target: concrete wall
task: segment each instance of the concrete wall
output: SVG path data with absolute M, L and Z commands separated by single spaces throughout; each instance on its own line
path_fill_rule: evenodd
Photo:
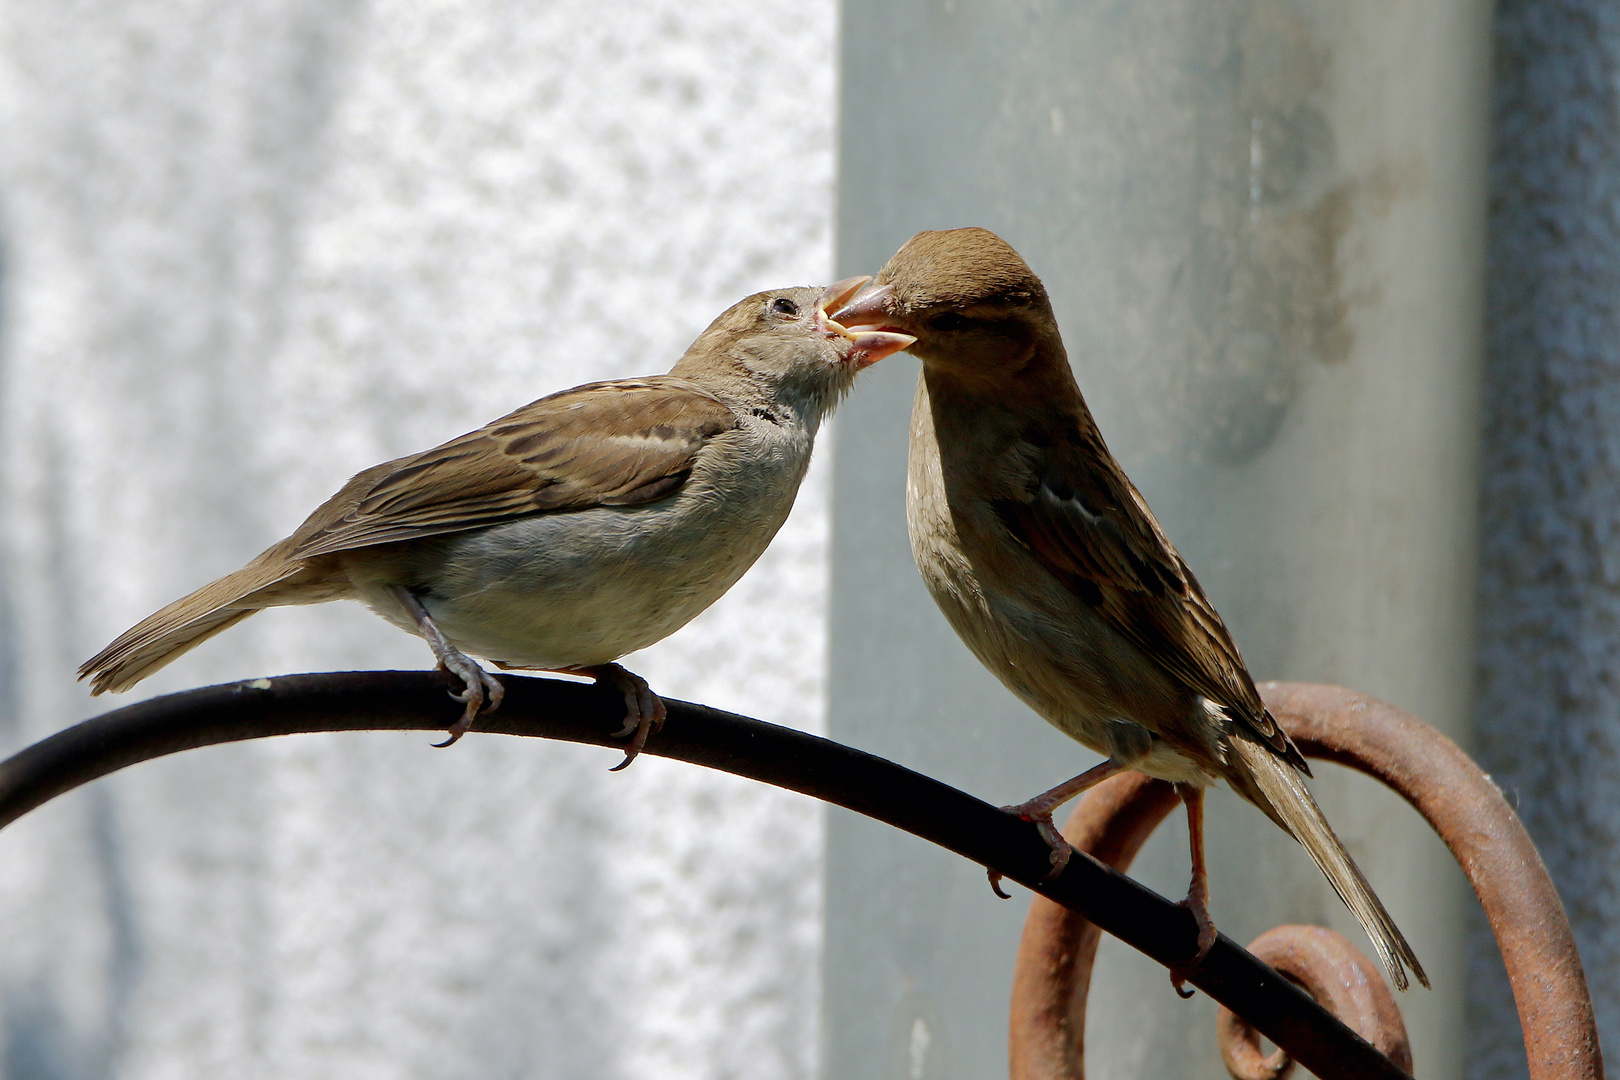
M 74 687 L 73 667 L 138 617 L 257 553 L 358 469 L 452 436 L 545 393 L 586 380 L 664 370 L 711 317 L 750 290 L 829 278 L 834 58 L 832 3 L 267 0 L 10 0 L 0 7 L 0 299 L 0 735 L 7 750 L 128 699 L 91 701 Z M 807 800 L 648 758 L 610 777 L 611 753 L 483 736 L 439 752 L 421 735 L 357 735 L 205 751 L 145 766 L 62 800 L 0 835 L 0 1075 L 10 1078 L 361 1077 L 810 1077 L 817 1057 L 819 886 L 820 811 Z M 661 691 L 805 727 L 822 722 L 826 471 L 819 466 L 777 546 L 731 596 L 683 634 L 634 661 Z M 354 607 L 334 605 L 259 615 L 142 685 L 140 695 L 275 671 L 429 665 L 427 648 Z
M 1477 422 L 1482 298 L 1488 8 L 1471 0 L 1348 4 L 1319 0 L 1191 0 L 1145 4 L 896 0 L 845 7 L 838 270 L 871 271 L 916 229 L 978 224 L 997 230 L 1024 253 L 1050 289 L 1078 377 L 1111 444 L 1226 617 L 1256 677 L 1338 682 L 1390 700 L 1467 741 L 1471 705 Z M 1096 760 L 1048 728 L 983 672 L 942 621 L 911 569 L 903 516 L 904 445 L 914 369 L 882 366 L 844 413 L 835 473 L 830 733 L 1003 803 L 1019 802 Z M 828 844 L 827 1076 L 847 1080 L 992 1076 L 1005 1069 L 1005 1011 L 1013 952 L 1026 903 L 994 901 L 978 869 L 846 814 L 832 814 Z M 1315 787 L 1327 812 L 1418 951 L 1437 987 L 1402 998 L 1421 1076 L 1458 1077 L 1463 1071 L 1462 878 L 1420 819 L 1375 785 L 1324 765 Z M 1211 1001 L 1178 1002 L 1161 968 L 1105 940 L 1086 1039 L 1095 1076 L 1220 1076 Z M 1302 851 L 1258 814 L 1224 791 L 1211 801 L 1212 915 L 1239 942 L 1281 922 L 1323 922 L 1362 938 Z M 1180 820 L 1157 835 L 1134 871 L 1162 894 L 1183 896 L 1189 870 Z
M 6 749 L 122 700 L 89 702 L 71 684 L 71 667 L 135 619 L 281 535 L 352 471 L 583 379 L 660 370 L 711 315 L 744 291 L 826 278 L 831 271 L 835 26 L 832 4 L 11 0 L 0 6 L 0 724 Z M 608 778 L 595 750 L 472 739 L 442 754 L 416 736 L 316 737 L 207 751 L 126 773 L 64 800 L 0 835 L 0 1077 L 808 1077 L 818 1072 L 820 885 L 788 870 L 820 858 L 820 812 L 792 797 L 649 760 Z M 1330 564 L 1364 574 L 1407 542 L 1309 514 L 1303 536 L 1220 516 L 1215 495 L 1242 507 L 1309 455 L 1303 433 L 1336 389 L 1423 352 L 1418 307 L 1464 315 L 1472 278 L 1433 271 L 1440 202 L 1471 214 L 1472 189 L 1409 149 L 1464 134 L 1461 153 L 1479 153 L 1468 108 L 1443 63 L 1414 89 L 1414 62 L 1479 54 L 1481 4 L 1430 5 L 1451 27 L 1412 17 L 1415 5 L 1379 0 L 1364 35 L 1327 4 L 1254 2 L 1056 7 L 968 1 L 850 6 L 840 270 L 870 270 L 915 228 L 971 221 L 1003 229 L 1056 287 L 1072 353 L 1107 431 L 1266 676 L 1338 678 L 1462 728 L 1455 656 L 1435 683 L 1402 674 L 1391 658 L 1459 640 L 1458 576 L 1467 576 L 1458 482 L 1424 550 L 1457 550 L 1441 585 L 1402 572 L 1362 591 L 1362 607 L 1293 605 L 1302 579 Z M 1497 7 L 1483 542 L 1478 593 L 1479 755 L 1516 800 L 1569 900 L 1605 1034 L 1616 1040 L 1616 15 L 1598 0 L 1504 0 Z M 840 460 L 837 733 L 997 799 L 1016 800 L 1085 758 L 981 675 L 931 610 L 904 555 L 900 468 L 909 361 L 882 365 L 851 403 Z M 907 839 L 834 821 L 827 1076 L 995 1076 L 1002 1066 L 1003 982 L 1024 904 L 991 903 L 980 875 Z M 761 567 L 699 624 L 637 659 L 662 690 L 802 726 L 819 724 L 824 673 L 826 454 L 791 524 Z M 349 608 L 274 612 L 209 643 L 137 694 L 283 670 L 427 664 L 420 644 Z M 1125 1034 L 1093 1061 L 1099 1075 L 1213 1074 L 1207 1007 L 1170 1002 L 1161 974 L 1115 948 L 1105 959 L 1115 1008 L 1096 1013 Z M 1251 867 L 1289 882 L 1279 903 L 1291 917 L 1344 917 L 1254 814 L 1226 806 L 1217 824 L 1215 915 L 1241 935 L 1279 913 L 1241 896 Z M 1510 1000 L 1483 938 L 1471 939 L 1468 1075 L 1521 1076 Z M 1415 885 L 1397 884 L 1414 861 L 1384 849 L 1369 868 L 1427 960 L 1452 988 L 1405 1000 L 1408 1015 L 1454 1016 L 1458 959 L 1441 947 Z M 1329 809 L 1364 857 L 1387 830 L 1408 830 L 1400 808 L 1361 803 L 1364 791 L 1329 779 Z M 1166 826 L 1139 871 L 1171 894 L 1185 886 L 1179 829 Z M 1350 457 L 1384 471 L 1437 459 L 1433 448 L 1362 446 Z M 1390 637 L 1410 593 L 1439 598 L 1429 629 Z M 1456 1074 L 1452 1050 L 1420 1044 L 1425 1075 Z

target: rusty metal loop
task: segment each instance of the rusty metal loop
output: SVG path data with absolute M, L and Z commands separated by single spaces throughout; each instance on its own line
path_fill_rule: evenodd
M 1249 951 L 1296 983 L 1409 1074 L 1412 1070 L 1411 1046 L 1393 994 L 1376 965 L 1341 934 L 1323 927 L 1293 924 L 1272 928 L 1249 944 Z M 1238 1080 L 1282 1080 L 1293 1072 L 1294 1062 L 1280 1048 L 1263 1055 L 1260 1034 L 1250 1024 L 1223 1006 L 1217 1018 L 1217 1038 L 1228 1072 Z
M 1603 1071 L 1591 1001 L 1568 920 L 1542 861 L 1519 820 L 1488 776 L 1449 738 L 1396 708 L 1336 686 L 1269 682 L 1259 687 L 1269 708 L 1306 755 L 1340 763 L 1374 777 L 1401 795 L 1430 823 L 1460 863 L 1484 909 L 1505 961 L 1522 1023 L 1531 1080 L 1601 1080 Z M 1015 970 L 1010 1027 L 1011 1080 L 1082 1080 L 1086 1000 L 1099 932 L 1079 916 L 1037 897 L 1026 921 Z M 1177 803 L 1170 785 L 1128 773 L 1096 787 L 1079 802 L 1064 831 L 1076 847 L 1124 871 L 1152 831 Z M 1318 1000 L 1337 1012 L 1329 994 Z M 1361 1032 L 1376 1043 L 1375 1031 Z
M 1085 1017 L 1090 980 L 1101 930 L 1085 918 L 1038 895 L 1031 903 L 1015 964 L 1009 1037 L 1010 1080 L 1083 1080 Z M 1062 831 L 1073 847 L 1124 873 L 1149 836 L 1180 802 L 1171 784 L 1137 773 L 1126 773 L 1110 778 L 1084 794 Z
M 1265 701 L 1305 754 L 1346 765 L 1371 776 L 1397 792 L 1429 822 L 1461 865 L 1484 909 L 1508 972 L 1522 1026 L 1531 1080 L 1601 1080 L 1604 1074 L 1592 1005 L 1572 930 L 1547 870 L 1518 817 L 1494 783 L 1451 739 L 1399 709 L 1339 687 L 1294 683 L 1266 683 L 1260 688 Z

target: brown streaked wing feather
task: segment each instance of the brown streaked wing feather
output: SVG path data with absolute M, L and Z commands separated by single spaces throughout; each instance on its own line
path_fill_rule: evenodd
M 1109 453 L 1099 442 L 1086 453 L 1071 444 L 1039 450 L 1028 498 L 1001 500 L 995 509 L 1013 534 L 1049 572 L 1132 642 L 1193 691 L 1224 707 L 1230 716 L 1249 727 L 1277 752 L 1309 773 L 1303 758 L 1265 709 L 1227 628 L 1125 474 L 1085 465 L 1084 457 Z
M 303 559 L 339 551 L 487 526 L 531 514 L 650 502 L 672 493 L 683 484 L 708 440 L 737 426 L 735 417 L 723 402 L 687 380 L 663 376 L 637 380 L 588 384 L 538 400 L 479 429 L 423 453 L 389 462 L 361 473 L 311 516 L 294 536 L 291 557 Z

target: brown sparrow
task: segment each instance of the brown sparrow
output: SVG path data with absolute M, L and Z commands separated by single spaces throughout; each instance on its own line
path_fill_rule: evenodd
M 1012 247 L 985 229 L 920 232 L 904 245 L 863 292 L 832 316 L 856 332 L 886 330 L 916 337 L 910 351 L 922 361 L 912 420 L 908 480 L 908 524 L 915 560 L 933 597 L 966 645 L 1009 689 L 1054 726 L 1107 758 L 1103 764 L 1009 811 L 1036 824 L 1053 849 L 1053 874 L 1060 871 L 1071 851 L 1051 820 L 1057 806 L 1118 771 L 1134 770 L 1175 783 L 1187 808 L 1194 870 L 1186 903 L 1199 922 L 1199 960 L 1214 942 L 1203 853 L 1203 791 L 1222 779 L 1301 843 L 1364 927 L 1397 988 L 1408 985 L 1403 963 L 1427 986 L 1426 977 L 1410 947 L 1325 819 L 1302 780 L 1310 768 L 1262 703 L 1229 632 L 1142 498 L 1107 448 L 1074 380 L 1044 286 Z
M 509 668 L 589 674 L 622 690 L 629 711 L 621 737 L 634 735 L 620 769 L 637 755 L 666 710 L 644 681 L 612 661 L 674 633 L 726 592 L 759 557 L 787 517 L 809 463 L 815 433 L 862 368 L 911 344 L 911 337 L 883 330 L 852 335 L 826 314 L 868 280 L 858 277 L 827 287 L 774 290 L 750 296 L 715 319 L 667 375 L 587 384 L 540 399 L 442 446 L 365 470 L 313 512 L 297 530 L 242 568 L 159 610 L 124 633 L 79 669 L 98 693 L 124 690 L 194 646 L 265 607 L 355 598 L 392 623 L 426 639 L 442 667 L 463 679 L 466 708 L 442 746 L 464 735 L 480 711 L 499 707 L 503 686 L 466 654 Z

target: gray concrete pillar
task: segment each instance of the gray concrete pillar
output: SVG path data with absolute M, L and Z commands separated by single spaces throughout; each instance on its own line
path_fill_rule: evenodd
M 1186 0 L 1149 4 L 897 0 L 845 7 L 838 271 L 871 272 L 914 230 L 976 224 L 995 229 L 1021 250 L 1050 287 L 1078 377 L 1110 442 L 1227 619 L 1256 677 L 1337 682 L 1390 700 L 1467 742 L 1470 695 L 1489 5 L 1448 0 L 1345 5 L 1316 0 Z M 1020 800 L 1092 763 L 1093 755 L 1052 731 L 983 672 L 936 612 L 911 566 L 903 516 L 904 445 L 915 367 L 902 359 L 881 365 L 841 416 L 835 472 L 830 733 L 1002 803 Z M 1008 981 L 1025 901 L 996 902 L 978 869 L 910 838 L 835 812 L 829 827 L 825 1076 L 849 1080 L 1003 1075 Z M 1401 999 L 1423 1076 L 1461 1073 L 1463 880 L 1420 819 L 1369 783 L 1324 765 L 1314 790 L 1427 966 L 1436 986 Z M 1210 1001 L 1178 1002 L 1160 968 L 1109 942 L 1104 945 L 1088 1034 L 1094 1076 L 1220 1076 Z M 1301 850 L 1234 795 L 1212 800 L 1211 853 L 1216 923 L 1241 942 L 1284 921 L 1323 922 L 1363 939 Z M 1185 829 L 1176 821 L 1143 852 L 1136 873 L 1176 898 L 1186 889 Z

